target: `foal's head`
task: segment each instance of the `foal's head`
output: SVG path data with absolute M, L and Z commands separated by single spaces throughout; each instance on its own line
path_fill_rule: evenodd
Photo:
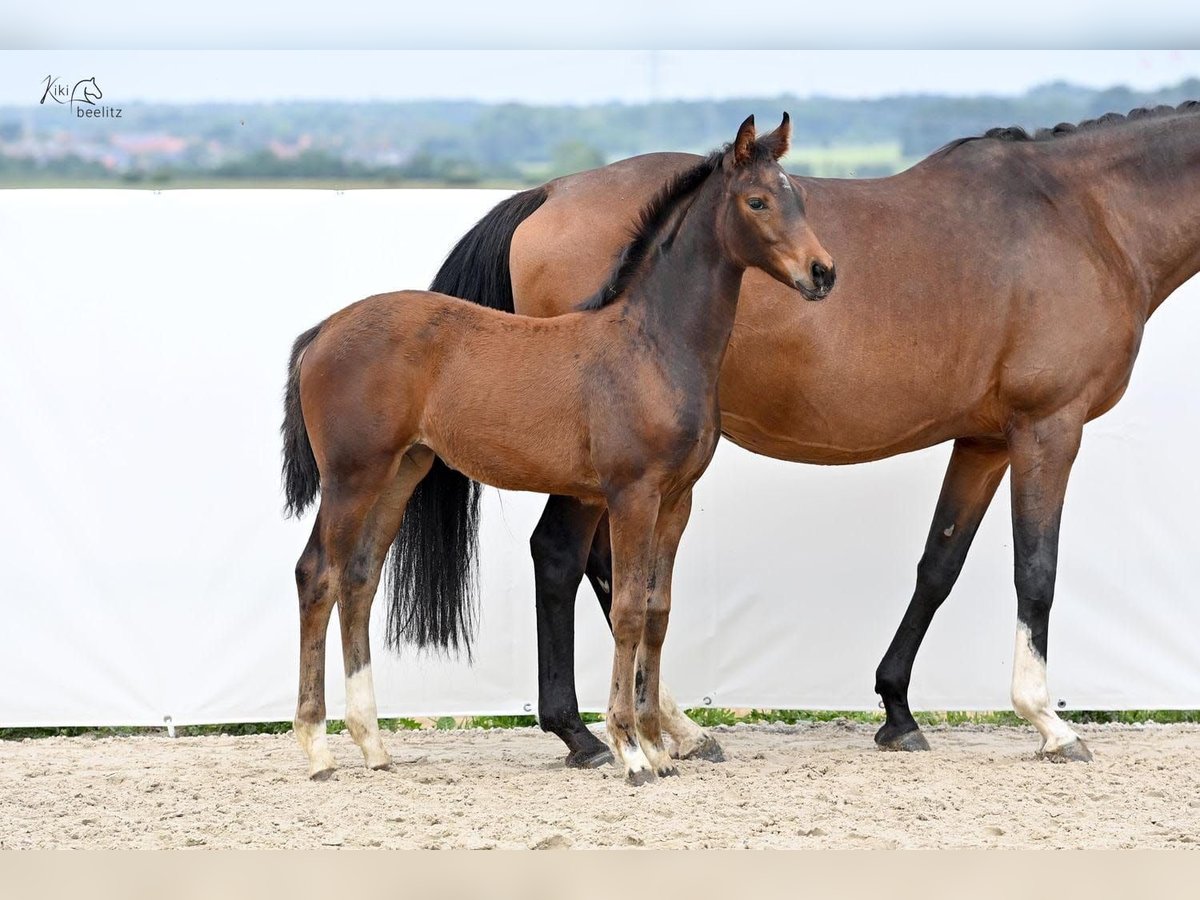
M 777 161 L 788 151 L 791 129 L 789 116 L 785 112 L 781 126 L 759 139 L 756 135 L 753 115 L 747 118 L 721 161 L 726 178 L 724 208 L 718 219 L 718 232 L 727 252 L 743 265 L 761 269 L 779 281 L 798 290 L 807 300 L 821 300 L 829 294 L 835 283 L 834 263 L 807 224 L 803 197 Z

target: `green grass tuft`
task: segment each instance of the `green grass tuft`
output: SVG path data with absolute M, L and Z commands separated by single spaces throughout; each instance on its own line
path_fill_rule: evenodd
M 731 725 L 736 724 L 738 718 L 732 710 L 712 707 L 702 707 L 685 710 L 686 714 L 695 722 L 702 727 L 710 727 L 720 725 Z
M 529 715 L 516 715 L 512 716 L 498 715 L 487 715 L 470 717 L 463 723 L 463 727 L 489 730 L 494 729 L 525 728 L 534 727 L 538 724 L 535 716 Z

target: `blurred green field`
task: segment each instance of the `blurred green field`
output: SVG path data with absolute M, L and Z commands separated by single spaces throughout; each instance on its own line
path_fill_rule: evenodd
M 542 183 L 554 174 L 542 165 L 522 168 L 520 177 L 459 182 L 375 177 L 334 178 L 330 177 L 227 177 L 166 173 L 131 176 L 114 175 L 107 177 L 61 175 L 50 172 L 24 175 L 0 174 L 0 189 L 80 188 L 166 190 L 177 189 L 323 189 L 332 190 L 387 189 L 476 188 L 519 189 Z M 916 161 L 904 156 L 899 141 L 857 144 L 796 146 L 784 159 L 785 168 L 794 174 L 835 178 L 878 177 L 893 174 Z
M 875 143 L 830 145 L 826 146 L 800 144 L 793 147 L 784 159 L 784 165 L 787 170 L 796 174 L 835 178 L 878 177 L 893 174 L 911 165 L 916 160 L 905 158 L 899 140 Z

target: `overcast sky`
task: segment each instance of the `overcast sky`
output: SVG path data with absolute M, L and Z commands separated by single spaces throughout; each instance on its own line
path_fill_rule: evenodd
M 537 103 L 588 103 L 611 100 L 636 102 L 654 98 L 702 98 L 792 93 L 803 96 L 875 97 L 911 92 L 1015 94 L 1059 78 L 1094 88 L 1120 84 L 1149 89 L 1200 76 L 1200 51 L 896 50 L 818 51 L 808 50 L 458 51 L 416 50 L 376 51 L 15 51 L 0 52 L 0 104 L 37 103 L 42 78 L 51 74 L 70 81 L 95 76 L 108 102 L 307 99 L 348 100 L 456 98 Z

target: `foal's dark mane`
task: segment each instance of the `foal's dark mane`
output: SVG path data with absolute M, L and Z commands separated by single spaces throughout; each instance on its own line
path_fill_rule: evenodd
M 1075 134 L 1146 119 L 1159 118 L 1200 111 L 1200 100 L 1187 100 L 1176 106 L 1164 105 L 1134 108 L 1124 115 L 1112 111 L 1094 119 L 1087 119 L 1075 124 L 1063 122 L 1051 127 L 1040 128 L 1031 133 L 1021 126 L 992 127 L 982 135 L 970 136 L 951 141 L 933 154 L 935 156 L 944 154 L 966 143 L 988 139 L 1014 143 L 1047 141 Z
M 695 192 L 718 166 L 727 148 L 723 147 L 714 151 L 694 166 L 672 177 L 642 208 L 630 227 L 628 244 L 622 249 L 608 278 L 600 288 L 576 307 L 581 310 L 594 310 L 609 305 L 624 292 L 651 252 L 673 213 L 681 202 Z

